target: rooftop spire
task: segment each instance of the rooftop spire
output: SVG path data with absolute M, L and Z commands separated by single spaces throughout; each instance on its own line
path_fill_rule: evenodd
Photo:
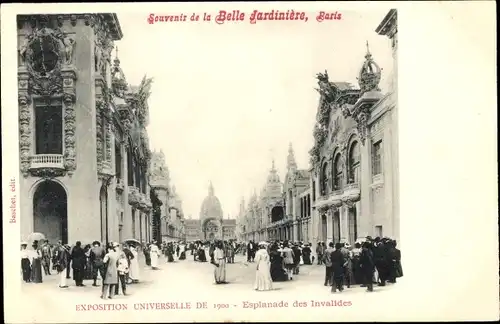
M 289 145 L 287 161 L 287 169 L 290 170 L 296 170 L 297 168 L 297 164 L 295 159 L 293 147 L 291 142 L 290 141 Z
M 373 91 L 380 91 L 378 86 L 381 78 L 381 69 L 375 62 L 372 57 L 372 55 L 369 49 L 369 44 L 367 40 L 366 42 L 367 51 L 365 57 L 365 61 L 362 66 L 359 75 L 358 80 L 361 92 L 363 93 Z
M 118 54 L 119 53 L 118 46 L 116 46 L 115 53 L 115 57 L 114 62 L 118 67 L 120 63 L 120 62 Z
M 209 187 L 209 196 L 213 196 L 214 194 L 214 188 L 212 183 L 210 180 Z

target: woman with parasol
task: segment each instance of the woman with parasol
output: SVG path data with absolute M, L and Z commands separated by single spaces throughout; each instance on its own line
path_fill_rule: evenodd
M 35 283 L 42 283 L 42 269 L 41 260 L 42 256 L 41 252 L 39 248 L 39 241 L 35 240 L 32 245 L 33 251 L 32 249 L 31 258 L 31 281 Z
M 28 241 L 31 242 L 32 250 L 28 253 L 30 253 L 31 268 L 30 278 L 31 282 L 38 283 L 42 283 L 42 266 L 41 262 L 42 256 L 39 242 L 43 241 L 46 239 L 44 234 L 37 232 L 29 234 Z

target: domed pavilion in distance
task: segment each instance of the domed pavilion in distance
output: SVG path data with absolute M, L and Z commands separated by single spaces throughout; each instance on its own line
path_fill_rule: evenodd
M 186 226 L 186 241 L 205 240 L 211 240 L 218 239 L 225 240 L 236 239 L 235 231 L 236 225 L 236 219 L 224 219 L 222 207 L 220 201 L 214 192 L 214 187 L 210 181 L 208 192 L 208 196 L 206 196 L 201 205 L 200 211 L 199 220 L 191 219 L 186 220 L 185 226 Z

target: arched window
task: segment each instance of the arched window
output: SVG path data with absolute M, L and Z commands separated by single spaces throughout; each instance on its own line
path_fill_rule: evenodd
M 328 175 L 328 164 L 326 161 L 323 165 L 323 167 L 321 173 L 321 195 L 326 195 L 328 192 L 328 180 L 329 182 Z
M 354 141 L 351 145 L 349 153 L 349 161 L 348 159 L 349 172 L 348 183 L 357 183 L 359 180 L 360 158 L 359 146 L 358 142 Z
M 334 170 L 333 168 L 334 176 L 334 180 L 333 182 L 334 186 L 334 190 L 338 190 L 342 188 L 342 172 L 343 170 L 341 161 L 341 157 L 340 153 L 336 155 L 334 162 Z

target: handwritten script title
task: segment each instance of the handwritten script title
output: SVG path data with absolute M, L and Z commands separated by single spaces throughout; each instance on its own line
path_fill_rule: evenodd
M 227 22 L 239 22 L 248 21 L 252 24 L 255 24 L 259 21 L 298 21 L 307 22 L 309 19 L 309 14 L 305 12 L 293 10 L 280 11 L 280 10 L 263 11 L 255 10 L 249 14 L 238 10 L 224 11 L 226 10 L 221 10 L 216 14 L 205 13 L 197 14 L 199 13 L 186 14 L 182 13 L 178 14 L 164 15 L 159 15 L 151 13 L 147 19 L 148 24 L 152 24 L 160 22 L 211 22 L 213 21 L 218 24 L 223 24 Z M 341 20 L 343 15 L 337 11 L 330 12 L 320 11 L 314 14 L 317 22 Z

